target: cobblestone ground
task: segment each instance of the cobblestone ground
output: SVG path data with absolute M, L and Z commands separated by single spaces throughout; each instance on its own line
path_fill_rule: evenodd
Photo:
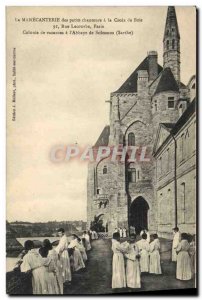
M 111 240 L 97 240 L 92 242 L 92 250 L 88 253 L 89 259 L 85 270 L 73 274 L 72 285 L 64 285 L 64 294 L 109 294 L 114 293 L 137 292 L 166 290 L 177 289 L 187 289 L 194 288 L 194 280 L 186 281 L 182 281 L 176 280 L 175 275 L 175 263 L 170 262 L 170 251 L 171 243 L 165 240 L 162 240 L 162 256 L 161 254 L 162 262 L 162 275 L 153 275 L 149 274 L 145 275 L 142 275 L 141 279 L 142 285 L 141 289 L 120 289 L 112 290 L 111 287 L 112 259 L 111 244 Z

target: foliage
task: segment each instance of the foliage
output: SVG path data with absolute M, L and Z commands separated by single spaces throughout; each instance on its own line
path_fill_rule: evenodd
M 105 214 L 101 214 L 97 216 L 94 216 L 94 220 L 92 222 L 91 220 L 91 225 L 90 229 L 97 232 L 105 232 L 105 227 L 103 225 L 103 220 L 99 218 Z

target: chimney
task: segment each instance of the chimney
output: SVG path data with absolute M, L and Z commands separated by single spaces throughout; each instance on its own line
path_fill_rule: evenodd
M 158 65 L 157 58 L 158 60 L 158 55 L 156 51 L 150 51 L 148 52 L 148 56 L 149 72 L 149 82 L 150 82 L 156 79 L 158 75 Z
M 146 92 L 147 94 L 148 82 L 148 72 L 145 70 L 139 70 L 138 73 L 137 88 L 137 92 L 140 93 L 144 93 Z

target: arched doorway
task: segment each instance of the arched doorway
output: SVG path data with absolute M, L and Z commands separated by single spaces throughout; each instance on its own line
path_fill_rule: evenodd
M 130 218 L 129 225 L 135 227 L 136 233 L 139 234 L 142 229 L 148 229 L 148 212 L 149 206 L 146 200 L 141 196 L 139 196 L 131 203 L 130 210 Z

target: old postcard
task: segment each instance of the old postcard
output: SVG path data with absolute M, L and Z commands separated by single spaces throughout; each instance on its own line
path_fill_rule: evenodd
M 175 293 L 182 294 L 197 294 L 197 131 L 197 10 L 195 6 L 129 7 L 10 7 L 6 7 L 7 69 L 7 212 L 6 229 L 7 293 L 11 295 L 63 295 L 150 294 L 154 293 L 163 294 Z

